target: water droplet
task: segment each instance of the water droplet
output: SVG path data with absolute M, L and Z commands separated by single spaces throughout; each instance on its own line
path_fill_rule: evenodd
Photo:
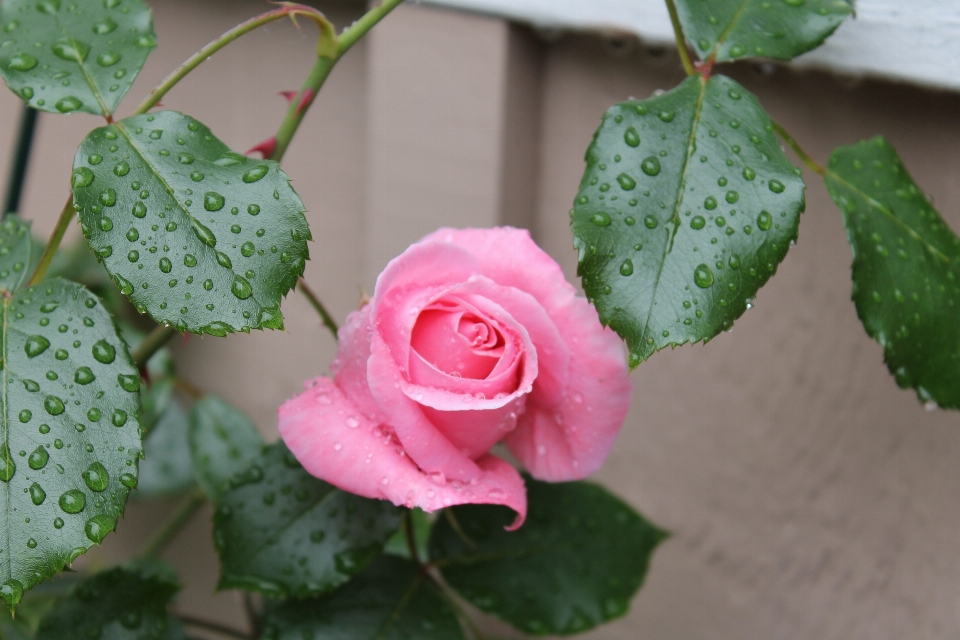
M 76 489 L 68 491 L 61 495 L 58 502 L 61 509 L 68 514 L 76 514 L 81 512 L 85 509 L 86 498 L 84 493 Z
M 90 45 L 74 38 L 68 38 L 64 37 L 56 42 L 52 47 L 53 53 L 58 57 L 64 60 L 81 63 L 85 61 L 90 49 Z
M 746 50 L 741 44 L 735 44 L 730 48 L 729 52 L 732 57 L 739 57 L 745 54 Z
M 112 188 L 108 188 L 100 194 L 99 201 L 105 206 L 111 207 L 116 204 L 117 196 L 116 191 Z M 103 226 L 103 220 L 109 220 L 105 218 L 101 220 L 101 229 Z M 112 230 L 112 221 L 108 224 Z
M 692 218 L 690 224 L 691 228 L 696 230 L 703 229 L 706 224 L 704 217 L 697 215 Z
M 140 386 L 140 376 L 133 374 L 118 374 L 117 378 L 119 386 L 126 391 L 133 393 L 138 391 Z
M 88 539 L 99 545 L 103 540 L 114 528 L 116 523 L 113 519 L 106 515 L 96 515 L 86 522 L 84 530 Z
M 770 191 L 777 193 L 782 193 L 785 189 L 784 184 L 778 180 L 774 179 L 771 179 L 768 184 Z
M 766 211 L 761 211 L 757 219 L 757 226 L 762 230 L 767 231 L 772 227 L 773 221 L 772 215 Z
M 231 292 L 239 299 L 244 300 L 250 297 L 253 293 L 251 285 L 244 279 L 240 277 L 236 277 L 231 287 Z
M 757 173 L 753 169 L 749 167 L 744 167 L 742 174 L 746 180 L 751 181 L 755 179 Z
M 103 67 L 108 67 L 113 65 L 120 61 L 122 57 L 120 53 L 113 51 L 108 51 L 100 54 L 97 58 L 97 63 Z
M 623 190 L 628 191 L 633 190 L 636 186 L 636 181 L 630 176 L 625 173 L 621 173 L 617 178 L 619 184 Z
M 735 191 L 729 191 L 725 194 L 725 198 L 728 203 L 732 204 L 736 203 L 739 199 L 739 193 Z
M 710 268 L 705 264 L 701 264 L 694 270 L 694 280 L 696 285 L 705 289 L 711 286 L 714 282 L 714 275 Z
M 207 192 L 204 196 L 204 208 L 208 211 L 212 212 L 221 210 L 225 204 L 225 200 L 223 196 L 215 192 Z
M 193 229 L 197 237 L 206 245 L 210 247 L 215 247 L 217 241 L 215 236 L 211 230 L 201 223 L 195 220 L 193 222 Z
M 649 176 L 657 176 L 661 171 L 661 165 L 659 159 L 654 156 L 649 156 L 641 162 L 641 168 L 644 173 Z
M 94 24 L 92 28 L 93 32 L 98 35 L 104 35 L 113 32 L 118 26 L 114 20 L 108 16 L 107 16 Z
M 653 215 L 649 215 L 644 218 L 644 225 L 649 229 L 655 229 L 658 225 L 658 221 Z
M 99 362 L 103 364 L 110 364 L 115 361 L 116 352 L 115 348 L 105 340 L 100 340 L 93 345 L 92 350 L 93 357 Z
M 590 216 L 589 221 L 597 226 L 605 227 L 611 225 L 611 217 L 607 213 L 603 212 L 599 212 Z
M 137 477 L 130 473 L 124 473 L 119 476 L 119 480 L 122 485 L 129 488 L 134 489 L 137 487 Z
M 178 161 L 180 164 L 184 164 L 188 165 L 194 163 L 195 159 L 193 155 L 189 153 L 178 153 Z
M 657 115 L 660 120 L 667 123 L 672 122 L 675 117 L 675 112 L 671 111 L 660 111 Z
M 707 210 L 711 210 L 716 209 L 718 204 L 716 198 L 712 196 L 708 196 L 704 201 L 704 206 Z
M 115 427 L 119 428 L 125 425 L 127 421 L 127 413 L 124 411 L 119 409 L 115 409 L 112 416 L 111 421 Z
M 230 269 L 232 268 L 232 262 L 230 258 L 225 254 L 221 252 L 217 251 L 215 253 L 218 264 L 225 268 Z
M 622 276 L 629 276 L 633 274 L 634 270 L 634 266 L 631 259 L 628 258 L 622 262 L 619 270 Z
M 28 457 L 27 461 L 30 468 L 34 470 L 39 470 L 45 467 L 49 459 L 49 455 L 45 448 L 41 445 L 36 448 Z
M 735 270 L 739 269 L 740 265 L 740 258 L 737 254 L 733 254 L 729 259 L 728 263 L 731 269 Z
M 65 406 L 62 400 L 56 396 L 50 395 L 44 399 L 44 408 L 49 414 L 54 416 L 62 414 L 65 410 Z
M 241 245 L 241 254 L 245 257 L 250 257 L 254 255 L 255 251 L 255 245 L 251 242 L 247 241 Z
M 7 64 L 7 68 L 11 70 L 24 72 L 32 69 L 37 66 L 38 60 L 30 54 L 24 53 L 20 53 L 12 56 Z
M 29 488 L 29 493 L 32 501 L 34 505 L 38 506 L 42 504 L 45 500 L 46 496 L 45 492 L 40 485 L 34 482 Z
M 76 370 L 74 379 L 77 384 L 84 385 L 91 383 L 95 380 L 95 376 L 90 368 L 85 366 L 82 366 Z
M 137 218 L 141 219 L 145 217 L 147 213 L 147 209 L 144 203 L 138 201 L 133 205 L 132 210 L 132 215 Z
M 166 257 L 162 257 L 159 262 L 159 266 L 160 270 L 164 273 L 170 273 L 172 269 L 172 264 L 170 260 Z
M 94 174 L 88 167 L 78 167 L 73 173 L 71 177 L 71 185 L 75 188 L 81 188 L 89 186 L 94 180 Z
M 242 181 L 245 183 L 253 183 L 258 181 L 267 175 L 269 168 L 267 165 L 259 165 L 245 172 L 242 177 Z
M 109 478 L 107 470 L 98 460 L 89 465 L 87 469 L 80 474 L 85 483 L 92 491 L 99 492 L 105 491 L 109 484 Z
M 40 335 L 36 335 L 27 339 L 24 349 L 28 358 L 33 358 L 40 355 L 50 347 L 50 342 L 44 337 Z

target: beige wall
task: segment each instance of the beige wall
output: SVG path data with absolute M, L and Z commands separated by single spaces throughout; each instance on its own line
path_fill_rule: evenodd
M 599 479 L 675 535 L 656 553 L 647 582 L 628 618 L 588 635 L 599 640 L 801 639 L 834 640 L 960 637 L 960 422 L 955 414 L 925 412 L 911 393 L 898 390 L 882 365 L 882 351 L 861 328 L 850 299 L 849 255 L 840 218 L 815 175 L 810 180 L 799 241 L 751 311 L 714 342 L 657 354 L 635 372 L 635 407 Z M 378 270 L 407 244 L 440 225 L 524 224 L 573 277 L 575 262 L 566 216 L 581 175 L 583 151 L 604 110 L 616 101 L 669 88 L 682 79 L 676 58 L 632 44 L 623 48 L 590 36 L 565 36 L 550 42 L 494 19 L 409 6 L 396 12 L 338 66 L 283 164 L 308 208 L 315 239 L 306 273 L 339 319 L 356 305 L 360 288 L 371 291 Z M 834 147 L 883 131 L 954 227 L 960 229 L 960 130 L 955 123 L 960 97 L 891 85 L 743 66 L 731 71 L 820 160 Z M 276 91 L 297 87 L 310 64 L 313 31 L 275 23 L 214 58 L 167 97 L 164 104 L 202 119 L 231 146 L 242 151 L 271 134 L 285 107 Z M 267 435 L 275 434 L 275 409 L 308 376 L 324 372 L 335 348 L 301 297 L 294 293 L 283 306 L 288 331 L 227 338 L 191 338 L 179 356 L 186 377 L 247 409 Z M 159 47 L 132 93 L 140 96 L 191 51 L 264 5 L 248 0 L 155 0 Z M 23 212 L 47 234 L 64 198 L 74 149 L 97 118 L 44 116 Z M 238 609 L 232 593 L 209 600 L 215 568 L 207 523 L 200 518 L 170 552 L 190 585 L 181 599 L 183 608 L 236 622 Z M 135 505 L 104 551 L 113 556 L 134 551 L 137 533 L 162 519 L 163 512 Z M 17 107 L 11 95 L 0 93 L 0 171 L 4 174 Z M 348 23 L 359 5 L 342 0 L 323 5 L 340 25 Z

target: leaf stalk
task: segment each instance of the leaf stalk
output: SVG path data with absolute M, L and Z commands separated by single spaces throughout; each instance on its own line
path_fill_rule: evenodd
M 150 358 L 172 338 L 178 332 L 173 327 L 165 326 L 158 326 L 152 330 L 134 350 L 131 355 L 138 369 L 143 369 L 146 365 Z
M 336 322 L 317 296 L 307 284 L 303 277 L 298 279 L 298 288 L 308 300 L 315 310 L 320 316 L 324 325 L 331 333 L 336 341 L 338 338 L 338 326 Z
M 698 72 L 693 62 L 686 44 L 685 38 L 679 18 L 674 0 L 665 0 L 668 10 L 676 41 L 678 51 L 684 70 L 688 76 L 693 75 Z
M 35 270 L 28 283 L 28 286 L 32 286 L 43 280 L 61 243 L 65 233 L 76 212 L 71 194 L 65 204 L 57 221 L 54 229 L 46 245 Z
M 194 489 L 173 514 L 167 522 L 163 524 L 153 537 L 148 542 L 141 555 L 149 558 L 158 556 L 179 533 L 192 517 L 206 501 L 204 494 L 198 489 Z
M 776 132 L 781 138 L 797 155 L 806 166 L 816 173 L 822 176 L 826 175 L 826 169 L 821 165 L 799 145 L 799 144 L 785 129 L 782 125 L 775 121 L 771 121 L 773 127 Z

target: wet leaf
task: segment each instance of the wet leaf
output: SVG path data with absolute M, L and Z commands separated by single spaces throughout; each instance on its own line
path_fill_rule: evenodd
M 187 412 L 173 395 L 173 382 L 168 379 L 157 381 L 142 391 L 145 434 L 143 446 L 145 459 L 141 463 L 138 491 L 134 494 L 136 498 L 164 498 L 179 495 L 195 486 L 194 466 L 190 453 L 188 437 L 189 421 Z
M 189 432 L 189 450 L 192 456 L 198 484 L 211 499 L 216 501 L 231 477 L 249 467 L 259 456 L 264 443 L 263 439 L 253 422 L 241 411 L 220 398 L 207 394 L 195 402 L 191 410 Z
M 604 321 L 628 343 L 632 368 L 662 348 L 710 339 L 726 328 L 748 308 L 762 285 L 773 275 L 798 232 L 799 216 L 804 207 L 804 184 L 798 170 L 788 162 L 772 132 L 771 122 L 754 96 L 730 78 L 715 75 L 706 81 L 698 74 L 663 96 L 617 104 L 606 113 L 586 156 L 587 166 L 571 217 L 583 286 Z

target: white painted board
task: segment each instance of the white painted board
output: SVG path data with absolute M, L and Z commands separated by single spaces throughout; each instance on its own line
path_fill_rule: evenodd
M 795 60 L 794 65 L 824 68 L 848 74 L 874 76 L 960 91 L 960 0 L 857 0 L 856 17 L 846 21 L 822 47 Z M 423 0 L 424 3 L 492 14 L 538 26 L 586 30 L 613 30 L 630 32 L 651 43 L 672 43 L 673 36 L 664 0 Z

